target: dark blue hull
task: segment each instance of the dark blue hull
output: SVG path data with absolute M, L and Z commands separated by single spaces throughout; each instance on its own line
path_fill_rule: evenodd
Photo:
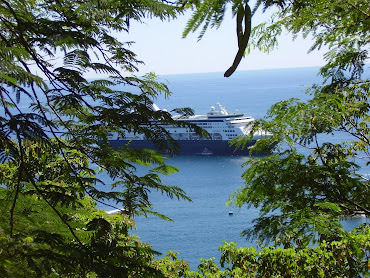
M 249 151 L 247 147 L 254 144 L 255 141 L 250 142 L 244 149 L 235 149 L 235 146 L 230 146 L 228 141 L 218 140 L 178 140 L 179 146 L 180 146 L 179 155 L 229 155 L 244 156 L 249 155 Z M 130 147 L 137 149 L 141 148 L 156 149 L 154 145 L 151 141 L 147 140 L 134 140 L 130 142 Z M 115 148 L 118 148 L 126 145 L 130 141 L 124 140 L 109 140 L 110 144 Z

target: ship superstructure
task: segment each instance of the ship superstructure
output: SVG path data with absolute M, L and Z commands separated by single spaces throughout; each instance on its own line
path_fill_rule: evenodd
M 253 122 L 254 118 L 250 116 L 246 116 L 242 113 L 237 112 L 233 113 L 228 113 L 224 107 L 219 103 L 217 103 L 218 109 L 212 106 L 209 112 L 205 115 L 195 115 L 187 117 L 176 115 L 173 119 L 192 123 L 204 129 L 209 133 L 210 137 L 201 137 L 192 130 L 184 127 L 177 127 L 169 125 L 161 125 L 170 133 L 171 137 L 179 143 L 180 149 L 180 154 L 218 155 L 248 155 L 248 148 L 234 150 L 236 146 L 230 146 L 229 141 L 241 135 L 246 135 L 249 131 L 249 124 Z M 128 133 L 125 138 L 121 138 L 116 134 L 112 134 L 109 138 L 110 144 L 117 147 L 127 144 L 134 148 L 155 148 L 153 143 L 140 134 L 132 134 Z M 256 132 L 250 144 L 254 144 L 261 136 L 265 135 L 264 132 Z

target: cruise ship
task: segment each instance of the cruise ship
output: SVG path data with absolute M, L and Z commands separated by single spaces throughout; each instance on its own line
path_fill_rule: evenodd
M 237 112 L 233 113 L 228 113 L 224 107 L 219 102 L 216 109 L 213 105 L 207 115 L 195 115 L 186 117 L 178 115 L 172 117 L 173 119 L 192 123 L 204 129 L 209 133 L 209 137 L 201 137 L 189 128 L 162 125 L 178 143 L 179 145 L 179 155 L 248 155 L 249 151 L 247 147 L 254 144 L 260 138 L 267 135 L 263 131 L 255 133 L 252 141 L 242 149 L 230 145 L 229 141 L 241 135 L 245 135 L 249 133 L 249 124 L 253 122 L 254 118 L 250 116 L 246 116 L 242 113 Z M 111 145 L 116 148 L 129 144 L 133 148 L 143 148 L 156 149 L 152 141 L 148 140 L 143 134 L 132 134 L 128 133 L 125 138 L 120 138 L 119 134 L 113 134 L 108 138 Z M 159 109 L 156 105 L 154 109 Z

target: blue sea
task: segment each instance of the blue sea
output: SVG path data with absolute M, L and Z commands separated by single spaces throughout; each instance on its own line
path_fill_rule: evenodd
M 173 219 L 172 223 L 153 216 L 136 218 L 137 228 L 133 233 L 139 235 L 141 240 L 151 244 L 155 250 L 165 254 L 167 250 L 179 252 L 178 257 L 187 260 L 193 270 L 200 262 L 200 258 L 208 259 L 215 256 L 217 262 L 220 255 L 218 248 L 225 241 L 229 242 L 234 241 L 240 246 L 247 246 L 256 245 L 255 241 L 247 242 L 240 234 L 244 229 L 251 227 L 253 219 L 258 216 L 258 209 L 252 208 L 244 208 L 226 207 L 226 203 L 230 194 L 242 186 L 243 182 L 241 175 L 244 170 L 241 166 L 249 157 L 189 156 L 172 157 L 168 163 L 180 169 L 179 173 L 163 177 L 163 181 L 168 184 L 181 187 L 192 200 L 192 202 L 173 200 L 152 191 L 151 198 L 154 205 L 154 210 Z M 159 97 L 155 103 L 162 109 L 170 110 L 177 107 L 190 107 L 194 109 L 196 114 L 204 114 L 219 101 L 229 112 L 240 111 L 257 119 L 264 117 L 271 105 L 279 101 L 293 98 L 307 99 L 306 91 L 313 83 L 320 84 L 321 80 L 317 74 L 320 68 L 297 68 L 289 69 L 248 71 L 236 72 L 231 78 L 224 78 L 222 73 L 192 74 L 159 76 L 168 85 L 173 94 L 169 98 Z M 346 227 L 350 229 L 368 220 L 364 218 L 355 218 L 346 221 Z

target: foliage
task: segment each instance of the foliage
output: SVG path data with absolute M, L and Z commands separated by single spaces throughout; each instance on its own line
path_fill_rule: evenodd
M 269 139 L 258 142 L 254 149 L 264 148 L 265 144 L 272 145 L 271 141 L 280 143 L 274 146 L 281 151 L 266 157 L 253 157 L 244 164 L 250 166 L 243 175 L 247 185 L 234 194 L 234 202 L 240 206 L 244 204 L 261 208 L 261 218 L 257 221 L 256 230 L 248 235 L 257 235 L 259 229 L 264 239 L 296 230 L 302 235 L 307 235 L 307 229 L 312 229 L 312 240 L 316 232 L 323 233 L 330 233 L 329 222 L 333 223 L 338 216 L 347 216 L 355 214 L 360 211 L 369 216 L 369 186 L 367 177 L 361 171 L 361 167 L 366 167 L 368 160 L 368 126 L 368 104 L 367 100 L 369 95 L 368 82 L 361 82 L 334 94 L 326 94 L 316 90 L 316 95 L 305 103 L 295 100 L 284 101 L 274 105 L 269 112 L 274 117 L 272 121 L 261 120 L 256 124 L 255 129 L 263 128 L 273 132 L 273 136 Z
M 222 252 L 220 262 L 221 268 L 215 264 L 212 260 L 204 261 L 199 266 L 199 272 L 189 272 L 189 277 L 266 277 L 363 277 L 362 274 L 367 273 L 369 276 L 370 236 L 370 230 L 368 226 L 362 226 L 353 231 L 353 233 L 334 241 L 321 241 L 317 247 L 305 247 L 301 249 L 292 248 L 268 247 L 258 250 L 253 247 L 248 248 L 242 247 L 237 247 L 235 243 L 226 243 L 218 249 Z
M 153 277 L 157 276 L 161 277 L 160 273 L 151 266 L 151 262 L 155 253 L 150 247 L 138 241 L 135 237 L 130 235 L 129 230 L 134 226 L 131 218 L 121 215 L 109 215 L 105 212 L 94 209 L 96 203 L 89 197 L 81 199 L 79 204 L 76 208 L 56 206 L 63 219 L 58 218 L 52 208 L 46 203 L 33 194 L 21 192 L 17 200 L 18 204 L 11 215 L 3 212 L 1 216 L 0 245 L 0 256 L 2 277 L 146 277 L 148 274 Z M 13 197 L 5 190 L 1 188 L 1 207 L 5 209 L 11 206 Z M 68 221 L 68 225 L 74 230 L 73 236 L 64 221 Z M 12 228 L 12 236 L 9 236 L 10 230 Z M 11 225 L 10 217 L 14 217 Z
M 18 158 L 14 158 L 0 165 L 0 183 L 7 187 L 1 189 L 0 200 L 2 211 L 0 219 L 1 255 L 1 271 L 5 277 L 154 277 L 164 276 L 152 264 L 155 252 L 148 246 L 138 241 L 135 237 L 128 233 L 134 227 L 132 214 L 147 213 L 151 207 L 147 194 L 136 194 L 135 198 L 131 195 L 134 190 L 134 184 L 129 187 L 122 187 L 121 191 L 99 192 L 93 185 L 98 181 L 85 156 L 77 151 L 62 149 L 64 156 L 60 155 L 57 145 L 59 141 L 55 139 L 44 145 L 23 141 L 22 161 Z M 105 212 L 95 209 L 96 203 L 87 193 L 97 191 L 102 196 L 128 205 L 119 215 L 109 215 Z M 187 198 L 179 189 L 161 184 L 155 173 L 141 177 L 131 176 L 141 183 L 144 190 L 151 188 L 166 192 L 170 197 L 177 196 Z
M 163 20 L 173 18 L 182 10 L 180 6 L 162 1 L 106 1 L 84 0 L 80 1 L 58 0 L 43 1 L 25 0 L 0 0 L 0 107 L 0 150 L 1 154 L 0 175 L 2 211 L 0 226 L 1 230 L 1 274 L 10 277 L 121 277 L 162 276 L 152 264 L 154 251 L 127 234 L 133 216 L 151 213 L 169 219 L 155 212 L 150 201 L 150 191 L 158 191 L 172 198 L 190 200 L 180 188 L 162 183 L 160 177 L 178 171 L 166 164 L 162 153 L 150 150 L 134 150 L 128 145 L 118 150 L 109 146 L 108 139 L 112 133 L 118 133 L 122 139 L 130 132 L 144 135 L 155 143 L 162 152 L 174 154 L 177 146 L 164 128 L 152 123 L 160 120 L 166 124 L 191 128 L 202 134 L 200 129 L 188 123 L 173 120 L 170 112 L 154 110 L 153 102 L 161 93 L 167 97 L 170 93 L 166 84 L 158 82 L 154 73 L 139 77 L 134 75 L 138 64 L 142 63 L 130 49 L 131 42 L 121 42 L 112 34 L 129 32 L 130 21 L 140 21 L 146 17 L 157 17 Z M 111 217 L 95 210 L 93 201 L 108 204 L 115 209 L 122 209 L 122 216 Z M 107 184 L 95 174 L 104 171 L 113 180 L 114 184 Z M 138 165 L 150 166 L 147 172 L 141 176 L 135 171 Z M 95 73 L 99 78 L 92 80 L 86 79 L 87 73 Z M 182 108 L 175 112 L 190 114 L 191 110 Z
M 362 63 L 367 59 L 369 38 L 368 34 L 369 24 L 369 2 L 360 0 L 335 0 L 331 1 L 317 0 L 304 1 L 298 0 L 291 1 L 281 0 L 256 0 L 252 10 L 249 9 L 250 1 L 222 1 L 212 0 L 198 1 L 189 0 L 187 5 L 194 10 L 192 17 L 189 21 L 183 34 L 184 38 L 190 33 L 201 29 L 199 39 L 203 37 L 208 28 L 218 28 L 222 23 L 228 8 L 232 9 L 232 14 L 236 20 L 236 31 L 239 50 L 232 68 L 234 72 L 245 53 L 249 53 L 251 48 L 256 48 L 265 52 L 269 52 L 278 45 L 278 37 L 286 30 L 295 37 L 301 34 L 305 37 L 312 35 L 314 42 L 310 51 L 327 46 L 330 50 L 325 56 L 328 62 L 322 69 L 322 73 L 328 77 L 335 76 L 342 76 L 345 70 L 350 69 L 358 77 L 362 70 Z M 250 29 L 250 25 L 257 10 L 261 9 L 265 11 L 269 9 L 276 12 L 271 18 L 270 22 L 262 23 Z M 224 76 L 228 77 L 230 73 L 226 71 Z M 239 14 L 244 12 L 245 18 Z
M 221 265 L 226 262 L 230 264 L 233 273 L 214 272 L 208 262 L 201 275 L 212 277 L 244 277 L 261 276 L 336 277 L 361 277 L 369 275 L 369 256 L 368 247 L 357 245 L 348 253 L 339 253 L 348 250 L 347 239 L 353 237 L 344 230 L 339 219 L 360 213 L 370 217 L 370 190 L 367 169 L 369 162 L 369 78 L 363 74 L 369 57 L 370 6 L 368 1 L 354 0 L 341 0 L 279 1 L 257 0 L 251 15 L 253 20 L 254 12 L 261 7 L 275 11 L 270 21 L 254 27 L 251 31 L 246 53 L 253 47 L 268 53 L 278 45 L 278 36 L 288 31 L 294 38 L 300 35 L 314 40 L 311 50 L 326 48 L 326 65 L 321 68 L 320 73 L 324 80 L 321 85 L 313 85 L 308 92 L 311 97 L 306 102 L 295 99 L 285 100 L 272 106 L 266 118 L 255 122 L 249 136 L 239 138 L 233 141 L 237 147 L 244 147 L 256 131 L 270 132 L 272 136 L 259 140 L 251 149 L 251 153 L 271 151 L 270 155 L 250 158 L 244 165 L 247 169 L 244 173 L 245 185 L 232 195 L 229 202 L 239 206 L 253 206 L 260 209 L 260 215 L 254 222 L 254 227 L 243 232 L 247 237 L 257 238 L 262 242 L 273 242 L 274 246 L 265 248 L 260 251 L 231 248 L 221 260 Z M 193 18 L 189 22 L 185 34 L 196 30 L 204 23 L 201 37 L 208 27 L 219 27 L 229 3 L 234 12 L 236 7 L 249 4 L 249 1 L 189 1 L 195 10 Z M 354 232 L 359 239 L 368 237 L 368 226 Z M 252 264 L 247 275 L 242 264 Z M 251 255 L 244 257 L 233 256 L 239 252 Z M 358 255 L 355 263 L 351 260 Z M 312 243 L 318 247 L 312 248 Z
M 177 258 L 178 252 L 168 251 L 166 256 L 155 261 L 154 260 L 154 264 L 158 270 L 159 268 L 162 274 L 163 272 L 164 276 L 164 277 L 171 278 L 184 277 L 189 270 L 189 265 L 186 261 Z
M 310 51 L 326 47 L 328 50 L 324 57 L 327 61 L 326 65 L 322 67 L 321 73 L 324 77 L 332 79 L 334 85 L 349 85 L 342 81 L 347 80 L 359 79 L 363 71 L 363 67 L 368 58 L 369 35 L 370 15 L 368 2 L 359 0 L 351 0 L 343 1 L 335 0 L 331 1 L 315 0 L 308 1 L 294 1 L 284 3 L 284 7 L 272 17 L 270 22 L 266 22 L 259 25 L 254 28 L 251 35 L 252 37 L 250 47 L 255 47 L 263 51 L 269 51 L 276 47 L 278 42 L 277 37 L 285 30 L 292 34 L 294 38 L 301 35 L 305 38 L 309 37 L 313 39 L 313 44 Z
M 341 235 L 335 239 L 323 239 L 315 246 L 306 246 L 301 248 L 297 248 L 293 246 L 288 247 L 272 246 L 257 249 L 254 247 L 237 247 L 236 243 L 225 243 L 218 249 L 221 253 L 219 264 L 215 263 L 213 258 L 206 260 L 202 258 L 197 271 L 190 271 L 184 267 L 182 260 L 178 260 L 175 253 L 169 254 L 168 257 L 162 259 L 161 265 L 167 267 L 168 273 L 177 273 L 173 276 L 170 275 L 165 277 L 185 277 L 194 278 L 207 277 L 211 278 L 236 277 L 240 278 L 257 277 L 368 277 L 370 274 L 370 227 L 367 225 L 363 225 L 356 228 L 350 233 Z
M 349 234 L 342 229 L 337 217 L 360 211 L 369 216 L 369 184 L 366 176 L 361 175 L 361 166 L 368 164 L 369 79 L 361 79 L 369 48 L 369 3 L 361 0 L 257 1 L 251 10 L 248 1 L 231 1 L 233 13 L 236 18 L 239 51 L 226 76 L 234 72 L 249 45 L 267 52 L 277 45 L 277 38 L 285 29 L 294 35 L 314 36 L 312 50 L 326 46 L 329 50 L 325 56 L 327 63 L 320 71 L 326 83 L 312 88 L 312 99 L 306 102 L 295 100 L 284 101 L 273 106 L 268 119 L 257 121 L 252 129 L 272 132 L 273 136 L 259 141 L 250 151 L 273 150 L 273 155 L 252 158 L 244 175 L 247 184 L 234 195 L 233 200 L 238 206 L 247 205 L 261 207 L 261 213 L 253 229 L 244 233 L 265 240 L 273 239 L 276 245 L 260 250 L 237 248 L 232 244 L 222 246 L 221 270 L 212 260 L 203 260 L 197 272 L 189 272 L 187 263 L 177 260 L 175 252 L 158 261 L 153 260 L 154 251 L 129 234 L 133 216 L 151 213 L 164 217 L 153 211 L 149 196 L 151 191 L 158 191 L 172 198 L 190 200 L 180 188 L 163 184 L 159 176 L 177 171 L 166 164 L 162 154 L 151 150 L 132 150 L 129 145 L 117 151 L 108 144 L 110 134 L 117 133 L 124 138 L 128 132 L 145 134 L 159 149 L 170 154 L 176 152 L 176 143 L 163 128 L 152 123 L 159 120 L 166 124 L 188 127 L 202 134 L 200 129 L 187 123 L 172 120 L 170 113 L 153 109 L 153 102 L 159 94 L 170 95 L 167 85 L 158 83 L 153 73 L 140 78 L 133 74 L 141 62 L 129 48 L 131 42 L 121 42 L 113 36 L 114 32 L 128 32 L 132 20 L 140 21 L 144 17 L 174 18 L 183 6 L 195 8 L 194 17 L 190 20 L 184 35 L 197 29 L 204 23 L 200 39 L 208 27 L 218 27 L 221 23 L 229 1 L 187 1 L 178 5 L 165 1 L 68 1 L 0 0 L 0 103 L 2 110 L 0 117 L 1 183 L 0 198 L 2 212 L 0 219 L 0 270 L 4 277 L 168 277 L 184 276 L 197 277 L 310 276 L 368 276 L 369 246 L 368 226 Z M 253 15 L 258 8 L 269 9 L 275 6 L 279 8 L 271 22 L 251 28 Z M 120 215 L 112 216 L 94 209 L 95 203 L 105 200 L 117 203 L 112 208 L 123 209 Z M 95 173 L 105 171 L 115 182 L 111 185 L 104 184 Z M 321 141 L 329 134 L 347 136 L 340 143 Z M 84 77 L 89 72 L 110 76 L 89 81 Z M 136 172 L 137 165 L 153 166 L 141 177 Z M 176 113 L 191 114 L 189 109 L 179 108 Z M 241 138 L 237 145 L 241 147 L 248 138 Z M 312 150 L 306 155 L 301 153 L 302 149 Z
M 369 216 L 369 185 L 367 177 L 363 175 L 362 168 L 368 164 L 369 152 L 369 101 L 369 79 L 362 79 L 365 63 L 369 57 L 368 49 L 369 45 L 370 7 L 368 2 L 354 0 L 344 1 L 324 1 L 320 0 L 302 1 L 283 1 L 257 1 L 252 14 L 262 5 L 264 10 L 277 7 L 276 13 L 272 16 L 270 22 L 262 23 L 252 29 L 248 48 L 254 47 L 268 52 L 277 46 L 278 36 L 287 30 L 295 37 L 301 34 L 305 37 L 311 36 L 314 42 L 310 50 L 327 47 L 328 51 L 325 55 L 327 63 L 320 72 L 325 82 L 320 86 L 315 84 L 310 91 L 312 98 L 305 102 L 294 99 L 283 101 L 274 105 L 269 111 L 268 118 L 256 121 L 250 135 L 259 130 L 270 132 L 273 136 L 260 140 L 251 149 L 251 153 L 270 150 L 273 154 L 265 157 L 253 157 L 243 165 L 250 167 L 242 174 L 247 184 L 234 194 L 230 201 L 239 206 L 246 205 L 261 208 L 261 217 L 257 219 L 254 230 L 244 231 L 247 236 L 259 236 L 261 240 L 276 239 L 281 243 L 282 237 L 287 237 L 287 244 L 293 238 L 305 238 L 305 244 L 315 239 L 318 234 L 329 234 L 334 230 L 341 234 L 338 215 L 351 215 L 359 211 Z M 206 31 L 208 21 L 221 24 L 217 19 L 224 16 L 228 1 L 191 1 L 196 10 L 185 32 L 194 31 L 204 22 Z M 251 137 L 243 137 L 234 141 L 237 147 L 243 147 Z M 203 9 L 210 5 L 224 5 L 222 9 Z M 244 1 L 232 4 L 232 10 L 238 5 L 249 3 Z M 343 138 L 341 142 L 332 139 Z
M 329 51 L 326 56 L 328 63 L 321 70 L 321 74 L 326 78 L 323 86 L 314 85 L 310 91 L 312 98 L 305 102 L 294 99 L 283 101 L 274 105 L 269 111 L 268 118 L 256 122 L 253 130 L 263 129 L 272 133 L 272 137 L 259 141 L 252 149 L 256 151 L 268 148 L 276 152 L 270 156 L 253 158 L 246 163 L 249 167 L 243 175 L 247 185 L 234 194 L 234 202 L 239 206 L 244 204 L 261 208 L 261 217 L 257 219 L 254 229 L 244 232 L 249 236 L 259 236 L 261 240 L 276 239 L 280 242 L 285 236 L 288 243 L 293 238 L 305 238 L 305 244 L 315 240 L 317 235 L 341 233 L 338 216 L 349 216 L 359 212 L 369 215 L 369 182 L 365 174 L 369 159 L 369 84 L 369 79 L 360 79 L 368 55 L 367 50 L 369 43 L 368 29 L 364 28 L 369 19 L 366 15 L 368 5 L 355 1 L 347 2 L 344 9 L 343 2 L 330 4 L 323 1 L 313 1 L 298 7 L 294 5 L 287 7 L 278 15 L 282 18 L 263 30 L 259 26 L 255 31 L 255 36 L 260 36 L 256 33 L 261 31 L 260 40 L 275 41 L 269 37 L 274 32 L 270 30 L 285 28 L 296 34 L 300 31 L 307 35 L 311 32 L 316 40 L 314 47 L 329 45 Z M 315 20 L 305 21 L 311 13 L 315 13 Z M 236 144 L 242 147 L 244 138 Z M 344 58 L 340 53 L 346 53 Z M 341 25 L 344 20 L 346 25 Z

